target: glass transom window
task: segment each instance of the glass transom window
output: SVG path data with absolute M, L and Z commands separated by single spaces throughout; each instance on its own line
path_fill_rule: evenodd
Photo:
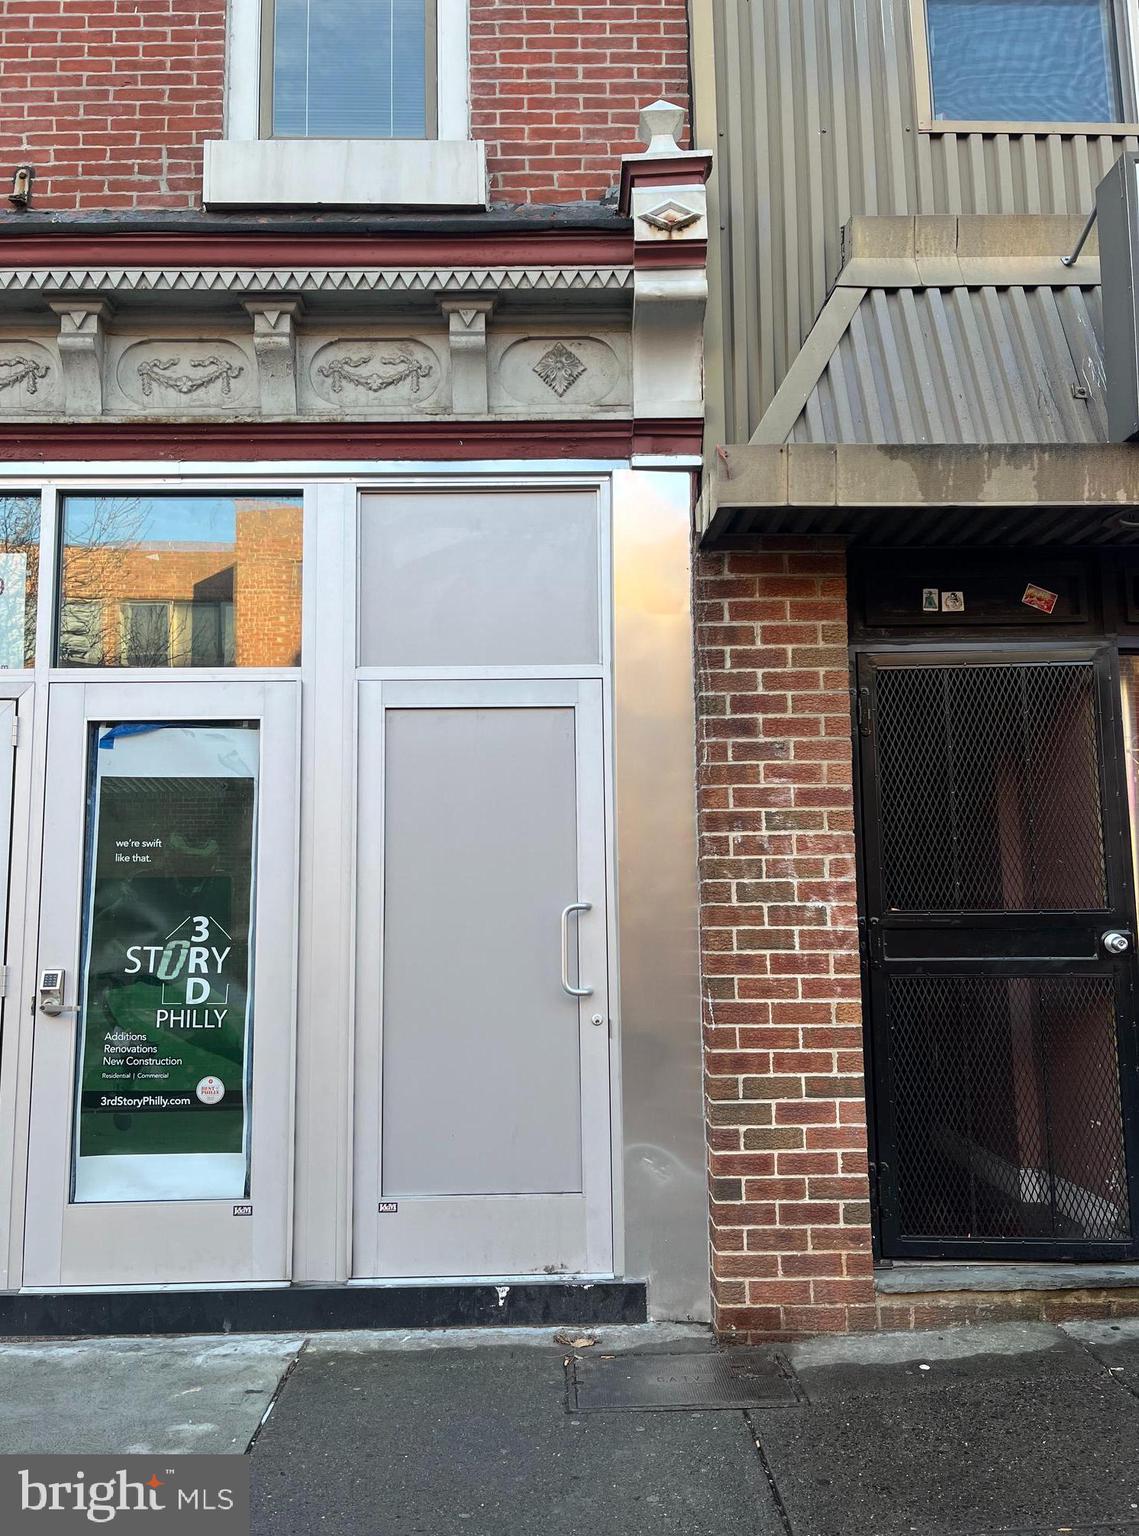
M 1108 123 L 1123 120 L 1120 86 L 1118 20 L 1115 0 L 926 0 L 934 119 L 943 121 L 1060 122 Z
M 128 492 L 109 495 L 68 495 L 63 502 L 61 571 L 56 636 L 56 664 L 68 667 L 294 667 L 301 661 L 302 498 L 294 494 L 249 494 L 149 495 Z
M 34 661 L 36 601 L 38 582 L 40 526 L 40 503 L 38 495 L 17 493 L 0 497 L 0 669 L 29 667 Z
M 431 94 L 427 60 L 433 20 L 432 0 L 271 0 L 271 130 L 274 136 L 341 139 L 378 138 L 382 139 L 423 138 L 429 135 L 429 98 Z

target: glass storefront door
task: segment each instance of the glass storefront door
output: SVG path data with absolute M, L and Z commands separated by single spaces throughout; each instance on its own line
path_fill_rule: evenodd
M 54 683 L 50 689 L 40 947 L 34 1042 L 25 1283 L 32 1286 L 287 1280 L 296 909 L 298 683 L 226 681 L 171 686 L 157 683 Z

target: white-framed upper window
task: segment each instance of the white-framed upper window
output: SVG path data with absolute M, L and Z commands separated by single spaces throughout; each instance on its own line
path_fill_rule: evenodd
M 227 73 L 227 139 L 397 140 L 469 138 L 468 0 L 230 0 L 230 30 Z
M 262 39 L 262 130 L 265 136 L 336 139 L 402 139 L 435 137 L 435 0 L 265 0 Z
M 1004 126 L 1055 130 L 1110 129 L 1136 122 L 1136 43 L 1139 36 L 1138 0 L 911 0 L 913 24 L 919 127 L 930 130 Z

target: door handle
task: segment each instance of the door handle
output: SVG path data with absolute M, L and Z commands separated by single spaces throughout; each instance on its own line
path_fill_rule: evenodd
M 37 1000 L 39 1011 L 50 1017 L 79 1013 L 80 1009 L 79 1004 L 65 1005 L 63 999 L 65 971 L 59 969 L 44 969 L 40 974 Z
M 592 995 L 593 989 L 589 987 L 575 987 L 571 984 L 569 976 L 569 919 L 571 914 L 577 912 L 587 912 L 593 909 L 590 902 L 576 902 L 568 905 L 563 909 L 561 916 L 561 947 L 562 967 L 561 982 L 564 992 L 573 997 L 584 997 Z
M 1119 930 L 1110 930 L 1101 935 L 1101 942 L 1105 951 L 1112 955 L 1120 955 L 1129 951 L 1131 947 L 1131 936 L 1127 932 Z

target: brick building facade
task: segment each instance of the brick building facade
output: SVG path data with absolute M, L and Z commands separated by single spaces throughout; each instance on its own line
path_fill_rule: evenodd
M 109 721 L 150 730 L 240 720 L 263 746 L 254 961 L 259 1012 L 247 1094 L 249 1224 L 219 1202 L 153 1201 L 116 1170 L 96 1221 L 67 1180 L 72 1060 L 41 1001 L 6 1018 L 0 1077 L 0 1188 L 29 1192 L 0 1215 L 0 1323 L 33 1286 L 72 1332 L 85 1327 L 76 1287 L 197 1287 L 207 1310 L 230 1285 L 263 1286 L 274 1316 L 390 1319 L 393 1286 L 426 1322 L 457 1286 L 456 1314 L 503 1322 L 708 1318 L 737 1340 L 1015 1316 L 1105 1315 L 1135 1307 L 1116 1266 L 1139 1257 L 1139 1101 L 1132 1007 L 1139 765 L 1139 579 L 1118 504 L 1139 499 L 1130 460 L 1108 445 L 1097 239 L 1065 266 L 1114 133 L 970 134 L 930 132 L 934 95 L 910 0 L 820 0 L 688 7 L 683 0 L 405 0 L 398 11 L 311 0 L 11 0 L 0 14 L 0 178 L 12 191 L 0 221 L 1 707 L 35 720 L 35 769 L 13 776 L 11 996 L 33 998 L 38 969 L 62 963 L 79 1013 L 91 733 Z M 185 498 L 187 528 L 94 555 L 66 533 L 71 503 Z M 194 501 L 236 503 L 233 544 L 190 535 Z
M 201 202 L 202 143 L 223 135 L 229 0 L 10 0 L 0 18 L 0 65 L 6 108 L 0 131 L 0 165 L 32 164 L 36 170 L 34 207 L 45 210 L 194 208 Z M 559 204 L 599 200 L 615 187 L 620 155 L 638 150 L 635 122 L 641 107 L 659 98 L 688 105 L 687 10 L 685 0 L 640 0 L 634 5 L 583 5 L 574 0 L 470 0 L 471 132 L 485 142 L 493 202 Z
M 876 1314 L 871 1259 L 854 830 L 844 554 L 842 550 L 776 539 L 757 552 L 700 555 L 696 572 L 696 628 L 700 710 L 698 749 L 702 907 L 704 1056 L 708 1099 L 713 1293 L 718 1324 L 726 1330 L 772 1337 L 873 1326 Z
M 937 1327 L 1010 1318 L 1061 1321 L 1134 1315 L 1135 1299 L 1122 1266 L 1035 1268 L 1018 1284 L 1016 1265 L 883 1265 L 892 1255 L 867 1176 L 878 1084 L 868 1070 L 864 990 L 873 986 L 872 952 L 855 866 L 869 836 L 853 780 L 852 746 L 879 730 L 864 699 L 862 729 L 854 715 L 848 638 L 859 618 L 847 551 L 833 541 L 769 536 L 752 548 L 698 553 L 695 569 L 703 1014 L 710 1175 L 712 1292 L 715 1323 L 728 1336 L 752 1340 L 788 1339 L 816 1333 Z M 1043 1071 L 1058 1115 L 1051 1152 L 1066 1184 L 1102 1201 L 1118 1198 L 1085 1107 L 1092 1096 L 1111 1104 L 1112 1058 L 1098 1058 L 1086 1002 L 1072 1001 L 1062 1015 L 1070 1032 L 1051 1045 Z M 1040 1111 L 1022 1087 L 984 1132 L 992 1144 L 1033 1146 Z M 1064 824 L 1079 824 L 1088 810 L 1070 799 L 1085 746 L 1078 732 L 1062 751 L 1066 768 L 1057 788 Z M 1015 886 L 1017 833 L 1005 831 L 1009 877 Z M 1004 1066 L 997 1057 L 985 1069 L 999 1079 Z M 937 1096 L 950 1096 L 949 1078 L 937 1081 Z M 932 1009 L 924 1025 L 932 1036 L 938 1020 Z M 1063 1144 L 1068 1126 L 1081 1131 Z
M 0 1052 L 0 1189 L 0 1316 L 19 1331 L 28 1286 L 71 1333 L 92 1325 L 91 1287 L 119 1290 L 146 1327 L 175 1326 L 231 1326 L 234 1286 L 249 1317 L 383 1325 L 396 1320 L 572 1323 L 709 1318 L 707 1164 L 701 1084 L 691 621 L 691 507 L 702 447 L 709 155 L 690 145 L 687 5 L 681 0 L 599 5 L 557 0 L 401 0 L 398 6 L 303 0 L 12 0 L 0 17 L 0 528 L 1 712 L 14 709 L 28 770 L 12 776 L 12 917 L 2 944 L 12 1000 Z M 246 1106 L 240 1150 L 198 1159 L 156 1133 L 136 1160 L 84 1153 L 74 1134 L 80 1080 L 96 1095 L 109 1015 L 127 1004 L 152 1056 L 169 1054 L 148 979 L 92 994 L 86 925 L 106 894 L 91 862 L 103 780 L 118 776 L 160 839 L 162 780 L 186 775 L 207 807 L 225 778 L 256 780 L 253 912 L 240 920 L 253 978 L 252 1021 L 199 1102 Z M 184 924 L 213 933 L 206 893 L 248 855 L 202 841 L 179 889 L 131 898 L 124 942 L 158 958 Z M 126 1134 L 142 1084 L 115 1081 Z

